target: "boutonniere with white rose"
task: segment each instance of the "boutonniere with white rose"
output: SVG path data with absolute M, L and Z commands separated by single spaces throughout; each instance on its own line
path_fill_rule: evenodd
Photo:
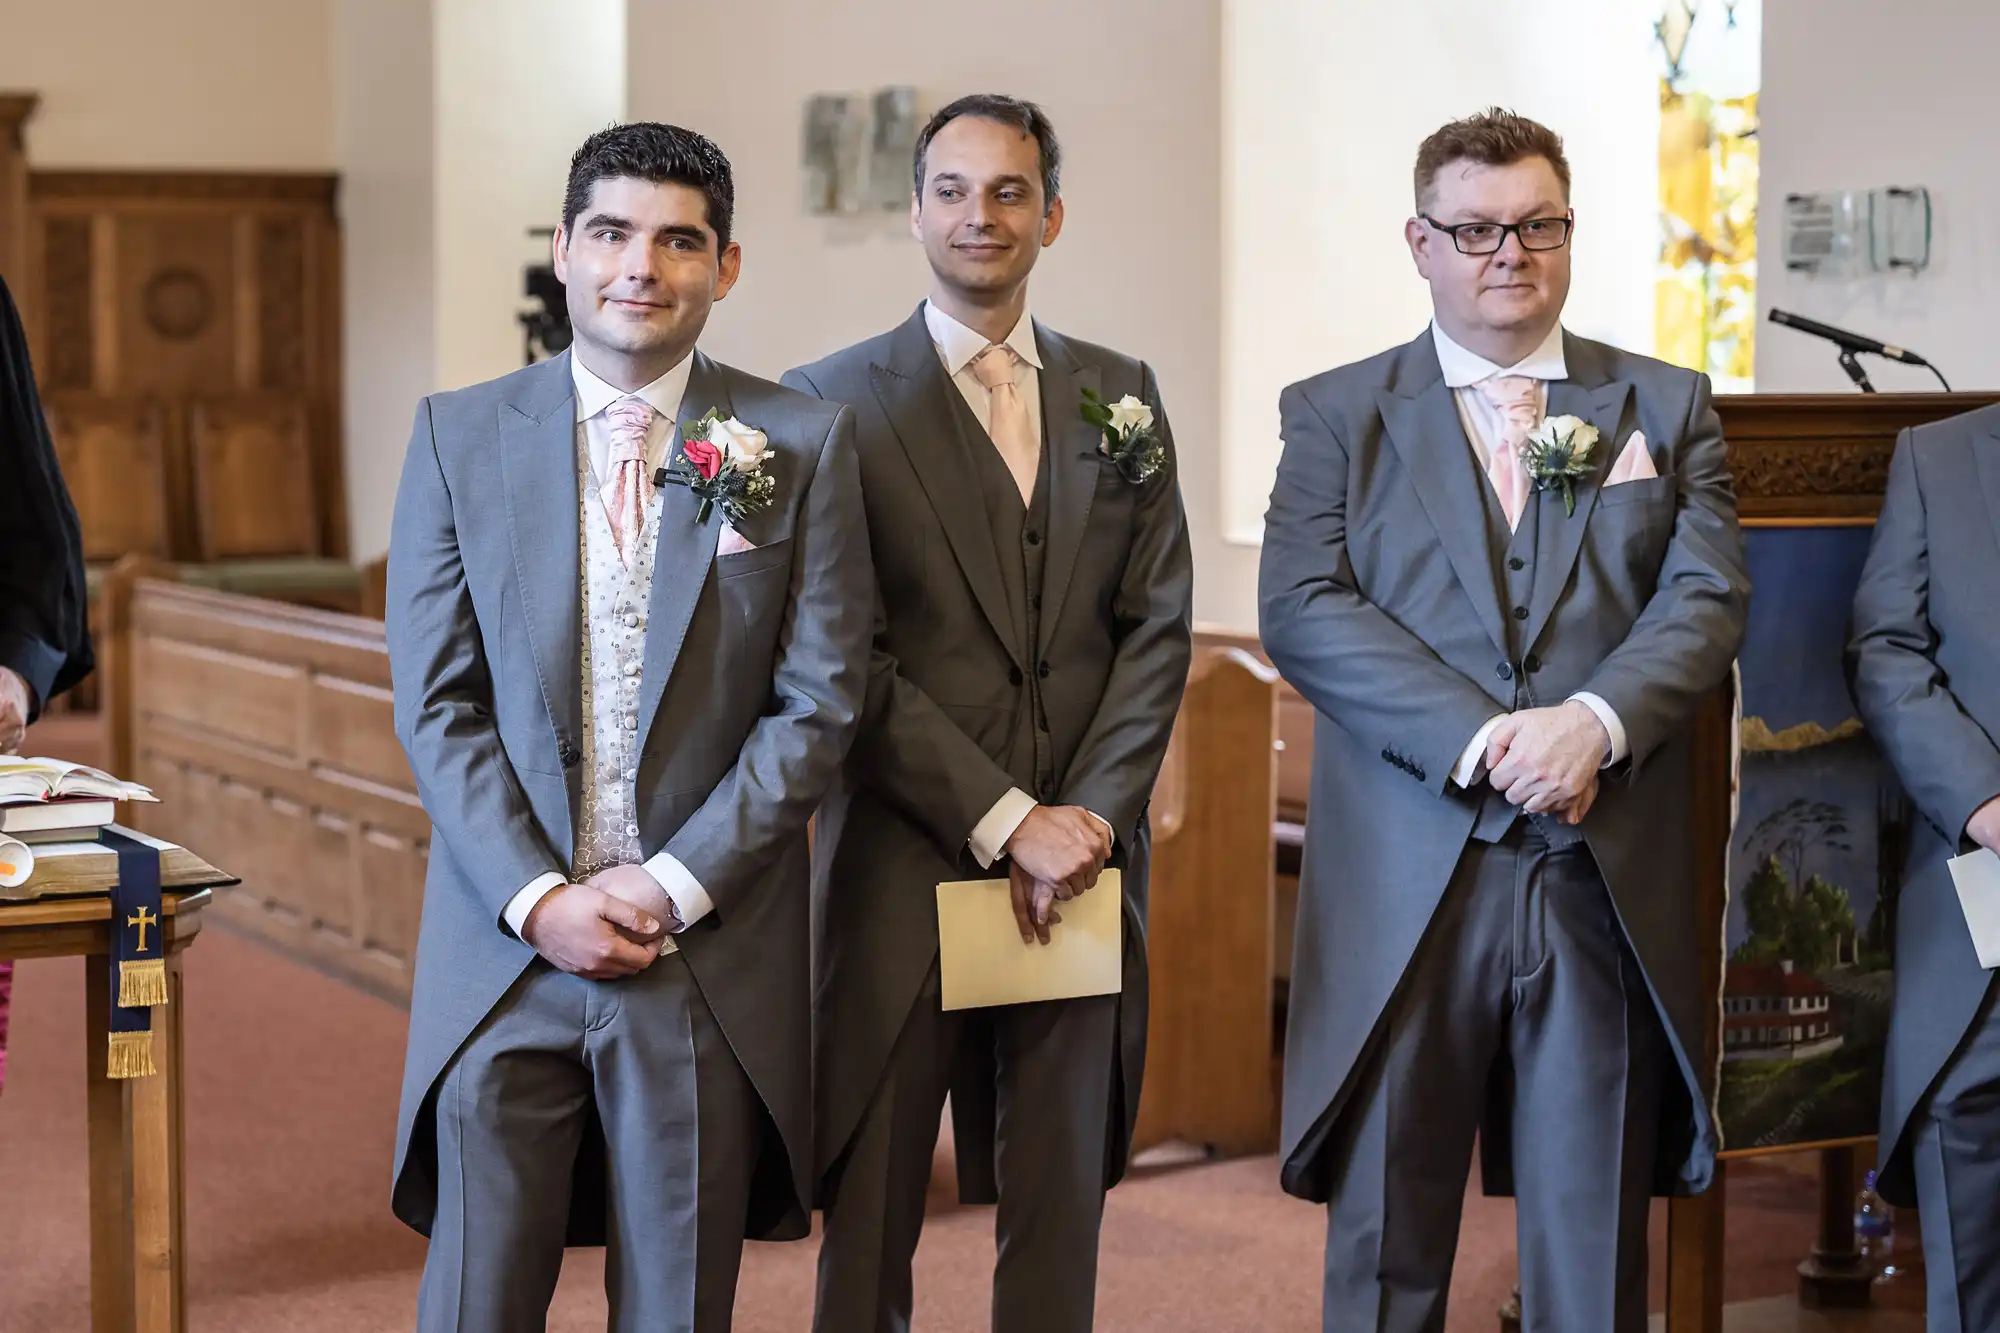
M 1559 489 L 1563 496 L 1567 516 L 1574 516 L 1576 482 L 1594 472 L 1596 465 L 1594 450 L 1600 435 L 1595 427 L 1575 416 L 1561 415 L 1548 418 L 1527 436 L 1520 449 L 1521 463 L 1537 491 Z
M 1151 478 L 1165 463 L 1165 447 L 1157 435 L 1152 407 L 1129 393 L 1116 402 L 1108 404 L 1093 390 L 1084 388 L 1081 416 L 1101 432 L 1100 451 L 1130 483 L 1141 484 Z
M 731 417 L 723 419 L 712 408 L 687 428 L 678 455 L 654 474 L 655 485 L 675 484 L 685 486 L 701 501 L 696 522 L 705 524 L 712 509 L 719 506 L 731 527 L 740 527 L 747 518 L 767 507 L 775 494 L 776 480 L 762 469 L 771 451 L 766 434 Z

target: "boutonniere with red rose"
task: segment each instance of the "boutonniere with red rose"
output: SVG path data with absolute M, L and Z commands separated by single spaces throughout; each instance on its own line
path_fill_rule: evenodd
M 696 522 L 706 522 L 712 509 L 719 506 L 732 528 L 768 506 L 775 494 L 776 480 L 762 470 L 771 450 L 765 433 L 732 418 L 723 419 L 713 408 L 689 426 L 677 456 L 655 473 L 655 485 L 675 484 L 685 486 L 701 501 Z

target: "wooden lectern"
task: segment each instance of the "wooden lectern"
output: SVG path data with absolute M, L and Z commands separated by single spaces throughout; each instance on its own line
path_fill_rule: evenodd
M 2000 393 L 1881 395 L 1743 395 L 1717 398 L 1745 528 L 1871 525 L 1879 510 L 1894 446 L 1900 431 L 2000 402 Z M 1721 1333 L 1727 1160 L 1757 1154 L 1726 1147 L 1713 1189 L 1700 1197 L 1672 1200 L 1669 1211 L 1667 1333 Z M 1728 898 L 1723 868 L 1731 834 L 1729 781 L 1731 701 L 1726 693 L 1713 698 L 1697 722 L 1698 827 L 1704 874 L 1695 905 L 1702 937 L 1722 940 Z M 1822 1226 L 1819 1243 L 1801 1268 L 1801 1302 L 1835 1305 L 1865 1280 L 1855 1259 L 1850 1211 L 1857 1183 L 1856 1150 L 1872 1147 L 1872 1137 L 1806 1146 L 1821 1151 Z M 1711 1067 L 1720 1059 L 1722 955 L 1720 950 L 1703 958 L 1703 992 L 1717 997 L 1708 1024 Z

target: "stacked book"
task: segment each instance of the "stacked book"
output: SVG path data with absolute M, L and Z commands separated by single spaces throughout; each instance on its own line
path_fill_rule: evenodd
M 97 839 L 100 830 L 114 825 L 120 801 L 157 801 L 150 789 L 84 765 L 53 759 L 0 756 L 0 901 L 40 897 L 51 894 L 104 893 L 118 881 L 117 853 Z M 160 850 L 162 887 L 216 882 L 219 873 L 185 849 L 138 834 L 130 834 Z

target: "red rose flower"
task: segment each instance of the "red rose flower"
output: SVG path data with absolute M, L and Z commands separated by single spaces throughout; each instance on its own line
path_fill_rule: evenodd
M 717 446 L 705 440 L 692 439 L 684 442 L 683 453 L 694 466 L 704 480 L 713 480 L 720 471 L 723 455 Z

